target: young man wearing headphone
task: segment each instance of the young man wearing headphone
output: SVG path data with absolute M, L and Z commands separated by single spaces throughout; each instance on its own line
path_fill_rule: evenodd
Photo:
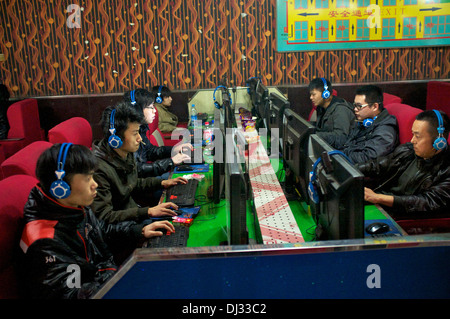
M 354 110 L 356 121 L 348 137 L 336 136 L 335 140 L 326 140 L 330 145 L 346 154 L 354 163 L 362 163 L 375 158 L 386 155 L 392 152 L 398 144 L 398 125 L 395 116 L 389 114 L 387 110 L 383 108 L 383 95 L 382 91 L 379 87 L 372 85 L 367 85 L 357 89 L 354 100 Z
M 448 208 L 450 204 L 450 153 L 447 143 L 450 125 L 448 116 L 443 112 L 435 110 L 429 110 L 418 114 L 412 128 L 413 136 L 410 143 L 399 145 L 392 154 L 378 159 L 357 165 L 361 172 L 373 180 L 377 186 L 373 188 L 365 187 L 365 200 L 371 203 L 383 205 L 394 218 L 435 217 L 450 215 Z
M 355 117 L 352 104 L 347 101 L 332 94 L 332 87 L 330 81 L 324 78 L 316 78 L 311 81 L 309 85 L 310 99 L 316 108 L 317 118 L 315 123 L 316 129 L 316 134 L 321 137 L 329 143 L 333 141 L 337 138 L 346 138 L 348 135 L 354 123 Z
M 139 112 L 127 102 L 122 101 L 114 107 L 107 107 L 103 113 L 101 123 L 105 137 L 99 141 L 94 142 L 93 151 L 98 160 L 99 164 L 94 174 L 94 178 L 98 184 L 97 194 L 92 207 L 98 218 L 111 223 L 127 220 L 141 221 L 150 218 L 159 217 L 169 217 L 177 215 L 175 211 L 179 207 L 170 201 L 151 207 L 137 204 L 144 202 L 150 198 L 152 193 L 161 189 L 170 187 L 180 183 L 186 184 L 187 180 L 181 177 L 165 180 L 155 177 L 139 178 L 134 152 L 138 151 L 142 138 L 139 133 L 140 126 L 145 123 L 143 112 Z
M 152 88 L 152 92 L 155 97 L 155 107 L 157 108 L 159 121 L 158 124 L 158 128 L 164 133 L 169 133 L 176 129 L 178 124 L 178 118 L 176 115 L 169 111 L 170 106 L 171 108 L 172 100 L 171 93 L 170 89 L 165 86 L 161 85 L 157 85 Z
M 142 245 L 143 239 L 162 235 L 161 229 L 174 230 L 173 225 L 166 221 L 160 221 L 149 224 L 129 221 L 110 225 L 97 219 L 90 207 L 97 195 L 97 184 L 93 177 L 98 162 L 92 152 L 85 146 L 65 143 L 54 145 L 42 153 L 37 162 L 36 173 L 39 183 L 31 191 L 24 209 L 24 228 L 20 243 L 23 254 L 20 266 L 24 297 L 44 299 L 78 299 L 91 297 L 119 269 L 113 257 L 113 252 L 135 248 Z

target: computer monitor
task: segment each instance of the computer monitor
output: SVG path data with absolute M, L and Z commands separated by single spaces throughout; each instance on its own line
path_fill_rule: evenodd
M 222 108 L 224 109 L 225 121 L 225 127 L 228 128 L 237 127 L 236 119 L 234 109 L 229 91 L 225 88 L 223 87 L 221 88 L 222 96 Z
M 283 129 L 282 131 L 284 110 L 290 108 L 290 103 L 287 98 L 276 93 L 270 93 L 268 107 L 266 113 L 266 121 L 268 125 L 268 134 L 270 138 L 271 143 L 276 143 L 276 139 L 279 139 L 278 145 L 282 152 L 283 146 Z
M 266 88 L 260 79 L 257 83 L 254 95 L 253 106 L 257 109 L 257 113 L 261 116 L 260 121 L 260 125 L 259 123 L 258 127 L 264 127 L 268 129 L 268 124 L 266 120 L 269 101 L 269 91 L 267 87 Z
M 364 175 L 351 164 L 345 155 L 338 154 L 330 155 L 330 151 L 335 151 L 321 138 L 317 134 L 310 135 L 309 152 L 310 162 L 314 161 L 313 165 L 321 157 L 321 162 L 317 166 L 315 171 L 317 184 L 316 189 L 320 199 L 316 205 L 311 199 L 310 204 L 311 213 L 315 218 L 317 223 L 316 234 L 317 239 L 322 240 L 335 240 L 364 238 Z
M 234 152 L 227 152 L 226 156 L 225 171 L 225 184 L 226 204 L 228 213 L 228 226 L 227 230 L 228 236 L 228 243 L 231 245 L 245 245 L 249 243 L 247 223 L 247 207 L 248 193 L 249 195 L 247 173 L 243 171 L 243 167 L 238 158 L 239 156 L 239 150 L 234 142 Z
M 225 166 L 224 162 L 225 146 L 225 121 L 224 110 L 223 108 L 219 109 L 216 108 L 214 112 L 213 142 L 213 175 L 213 200 L 215 204 L 218 204 L 223 197 L 224 193 L 223 191 L 224 187 L 225 179 Z
M 288 108 L 285 108 L 283 116 L 282 135 L 284 136 L 283 140 L 282 155 L 285 172 L 285 181 L 283 185 L 286 197 L 289 199 L 294 199 L 298 192 L 302 198 L 302 200 L 309 204 L 309 197 L 307 192 L 307 188 L 309 180 L 309 173 L 311 166 L 308 162 L 308 145 L 310 135 L 315 133 L 315 126 L 310 123 L 292 110 Z

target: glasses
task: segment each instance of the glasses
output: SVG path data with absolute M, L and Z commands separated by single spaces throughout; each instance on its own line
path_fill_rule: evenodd
M 363 109 L 363 108 L 373 104 L 375 103 L 369 103 L 361 105 L 359 104 L 353 103 L 354 108 L 358 109 L 359 110 Z

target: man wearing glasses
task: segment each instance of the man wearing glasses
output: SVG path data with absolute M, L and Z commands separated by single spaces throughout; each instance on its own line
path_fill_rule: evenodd
M 343 138 L 338 136 L 333 140 L 328 140 L 329 144 L 338 150 L 342 151 L 355 163 L 362 163 L 375 158 L 386 155 L 391 153 L 399 143 L 398 134 L 398 125 L 395 116 L 389 114 L 387 110 L 383 108 L 383 94 L 381 88 L 373 85 L 367 85 L 357 89 L 353 103 L 356 122 L 347 138 Z

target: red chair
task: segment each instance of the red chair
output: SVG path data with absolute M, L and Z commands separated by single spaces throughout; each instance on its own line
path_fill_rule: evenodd
M 386 105 L 394 103 L 402 103 L 402 98 L 398 97 L 398 96 L 387 93 L 383 93 L 383 104 Z
M 5 158 L 8 158 L 22 148 L 35 141 L 44 140 L 44 133 L 40 126 L 38 107 L 36 99 L 26 99 L 14 103 L 7 109 L 7 116 L 10 127 L 7 138 L 8 139 L 0 140 L 0 144 L 3 148 Z
M 430 110 L 435 109 L 443 111 L 450 116 L 450 82 L 430 81 L 427 84 L 426 110 Z
M 397 119 L 399 130 L 399 137 L 400 145 L 411 141 L 412 135 L 412 126 L 414 121 L 416 117 L 419 113 L 423 112 L 423 110 L 404 104 L 398 103 L 390 103 L 392 104 L 385 105 L 385 107 L 389 113 L 389 114 L 394 115 Z
M 30 191 L 37 183 L 37 179 L 31 176 L 23 175 L 15 175 L 0 181 L 0 299 L 11 299 L 20 297 L 18 283 L 16 250 L 18 250 L 22 229 L 21 225 L 25 203 L 27 202 Z
M 35 172 L 37 160 L 42 153 L 53 145 L 52 143 L 45 141 L 37 141 L 28 145 L 10 157 L 5 160 L 0 166 L 4 178 L 11 176 L 20 174 L 23 175 L 28 175 L 36 177 Z
M 62 143 L 70 143 L 83 145 L 91 149 L 92 145 L 93 134 L 91 126 L 89 122 L 85 119 L 81 117 L 73 117 L 55 126 L 49 130 L 48 135 L 48 141 L 53 144 Z

